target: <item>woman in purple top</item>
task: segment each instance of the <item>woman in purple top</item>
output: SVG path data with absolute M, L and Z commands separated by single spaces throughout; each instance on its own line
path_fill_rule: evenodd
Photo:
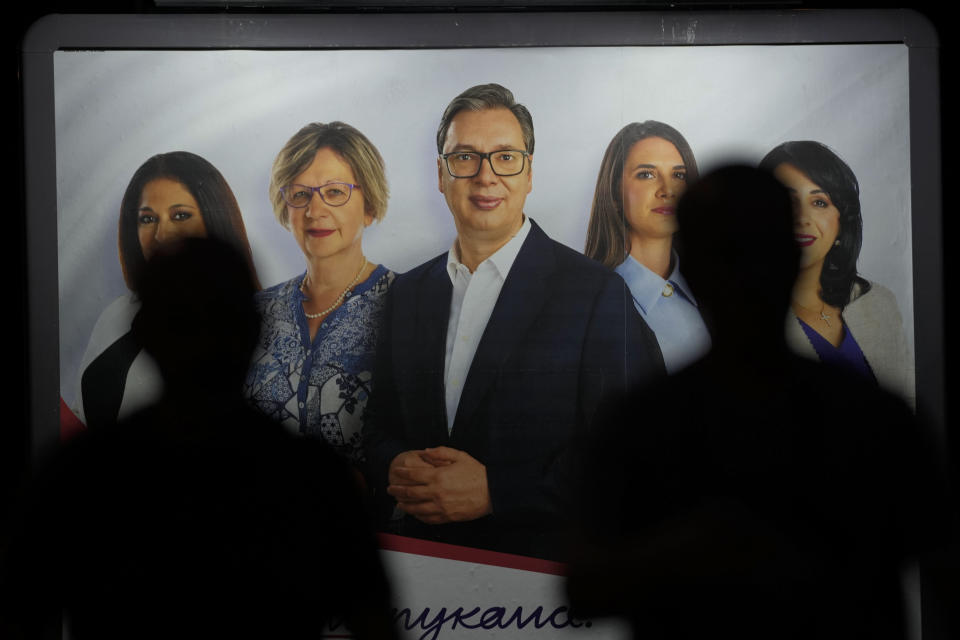
M 762 159 L 760 168 L 771 172 L 789 191 L 794 203 L 796 240 L 801 249 L 800 273 L 792 294 L 791 313 L 787 329 L 788 339 L 797 352 L 822 361 L 847 367 L 897 393 L 912 403 L 915 396 L 912 365 L 896 300 L 889 290 L 858 275 L 857 262 L 861 246 L 862 224 L 858 182 L 850 167 L 824 144 L 812 141 L 791 141 L 777 146 Z

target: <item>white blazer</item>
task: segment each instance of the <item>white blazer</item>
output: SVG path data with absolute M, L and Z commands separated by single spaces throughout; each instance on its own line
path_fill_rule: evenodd
M 915 382 L 915 364 L 909 353 L 901 315 L 893 292 L 881 285 L 871 282 L 869 291 L 861 294 L 862 286 L 854 284 L 852 299 L 842 311 L 843 322 L 860 347 L 880 386 L 904 399 L 914 409 L 916 399 Z M 820 359 L 799 323 L 795 314 L 791 310 L 788 314 L 786 331 L 788 344 L 795 353 L 816 360 Z

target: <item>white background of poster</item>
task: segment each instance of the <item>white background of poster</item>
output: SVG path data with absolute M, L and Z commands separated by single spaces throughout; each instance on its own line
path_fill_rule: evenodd
M 912 350 L 913 339 L 907 69 L 907 47 L 900 45 L 811 45 L 803 46 L 631 47 L 368 51 L 226 51 L 56 52 L 55 57 L 61 392 L 68 405 L 75 399 L 77 366 L 101 309 L 126 291 L 117 259 L 116 220 L 123 191 L 136 168 L 152 154 L 183 149 L 202 155 L 220 169 L 238 196 L 262 284 L 267 287 L 303 271 L 304 263 L 292 236 L 275 222 L 266 193 L 272 159 L 288 138 L 307 122 L 343 120 L 363 131 L 384 155 L 392 194 L 386 220 L 368 230 L 364 243 L 368 257 L 402 272 L 448 249 L 455 232 L 451 217 L 437 188 L 435 130 L 444 106 L 460 91 L 479 82 L 498 82 L 510 88 L 533 115 L 536 133 L 533 189 L 525 210 L 554 238 L 582 251 L 593 188 L 602 153 L 612 136 L 627 122 L 656 118 L 676 127 L 687 137 L 703 170 L 729 158 L 752 162 L 784 140 L 813 139 L 826 143 L 850 164 L 861 184 L 864 225 L 860 272 L 894 291 Z

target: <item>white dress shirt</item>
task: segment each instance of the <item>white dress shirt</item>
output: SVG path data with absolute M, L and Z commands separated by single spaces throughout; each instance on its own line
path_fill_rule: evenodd
M 458 243 L 456 239 L 448 254 L 447 269 L 453 288 L 446 340 L 444 379 L 448 433 L 452 429 L 463 388 L 478 346 L 507 276 L 531 227 L 529 219 L 524 216 L 524 221 L 516 234 L 507 243 L 478 265 L 472 274 L 466 266 L 460 262 Z

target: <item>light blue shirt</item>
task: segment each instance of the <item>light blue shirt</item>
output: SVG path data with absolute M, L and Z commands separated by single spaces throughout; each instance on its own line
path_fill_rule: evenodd
M 673 257 L 674 267 L 669 277 L 665 280 L 630 256 L 620 265 L 615 270 L 626 282 L 633 298 L 635 306 L 655 334 L 660 347 L 668 374 L 673 374 L 705 355 L 711 346 L 710 336 L 688 284 L 680 273 L 678 256 L 674 252 Z

